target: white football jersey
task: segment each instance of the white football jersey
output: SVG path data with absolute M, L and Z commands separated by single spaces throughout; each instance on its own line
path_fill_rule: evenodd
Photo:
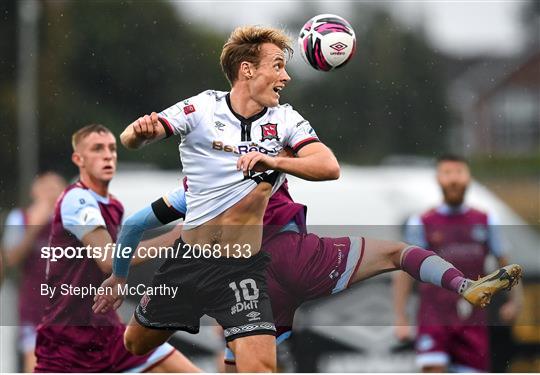
M 249 118 L 244 118 L 233 111 L 228 93 L 209 90 L 186 100 L 182 101 L 159 113 L 159 118 L 168 135 L 181 135 L 179 149 L 184 173 L 187 177 L 188 189 L 186 193 L 187 207 L 185 222 L 186 229 L 201 225 L 217 216 L 238 202 L 256 187 L 257 173 L 247 179 L 236 167 L 237 159 L 242 155 L 252 151 L 258 151 L 275 157 L 284 147 L 289 146 L 296 152 L 305 145 L 319 140 L 309 123 L 289 105 L 282 105 L 271 108 L 265 108 L 259 113 Z M 274 190 L 278 189 L 285 177 L 282 173 L 274 185 Z

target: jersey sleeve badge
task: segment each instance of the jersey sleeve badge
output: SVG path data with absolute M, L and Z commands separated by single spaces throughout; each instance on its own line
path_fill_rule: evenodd
M 188 115 L 196 111 L 196 110 L 193 104 L 191 104 L 183 107 L 184 114 L 187 115 Z

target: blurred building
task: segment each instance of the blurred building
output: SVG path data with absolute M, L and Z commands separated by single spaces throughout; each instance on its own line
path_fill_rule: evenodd
M 453 148 L 469 156 L 520 156 L 533 154 L 540 151 L 540 49 L 521 58 L 509 60 L 493 60 L 476 63 L 454 81 L 449 90 L 449 100 L 458 116 L 453 131 Z

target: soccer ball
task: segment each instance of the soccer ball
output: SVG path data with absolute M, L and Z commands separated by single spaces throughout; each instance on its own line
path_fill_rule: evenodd
M 312 18 L 302 27 L 298 41 L 302 57 L 309 65 L 318 70 L 327 71 L 344 66 L 353 57 L 356 47 L 356 40 L 354 31 L 349 23 L 341 17 L 331 14 L 321 14 Z

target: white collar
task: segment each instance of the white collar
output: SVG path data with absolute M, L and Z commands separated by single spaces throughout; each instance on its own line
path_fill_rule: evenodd
M 451 206 L 446 203 L 444 203 L 436 209 L 437 212 L 444 215 L 449 215 L 462 214 L 468 211 L 469 207 L 464 204 L 462 204 L 458 206 Z
M 88 190 L 97 201 L 104 204 L 109 204 L 109 197 L 107 196 L 103 196 L 92 190 L 93 189 L 88 188 Z

